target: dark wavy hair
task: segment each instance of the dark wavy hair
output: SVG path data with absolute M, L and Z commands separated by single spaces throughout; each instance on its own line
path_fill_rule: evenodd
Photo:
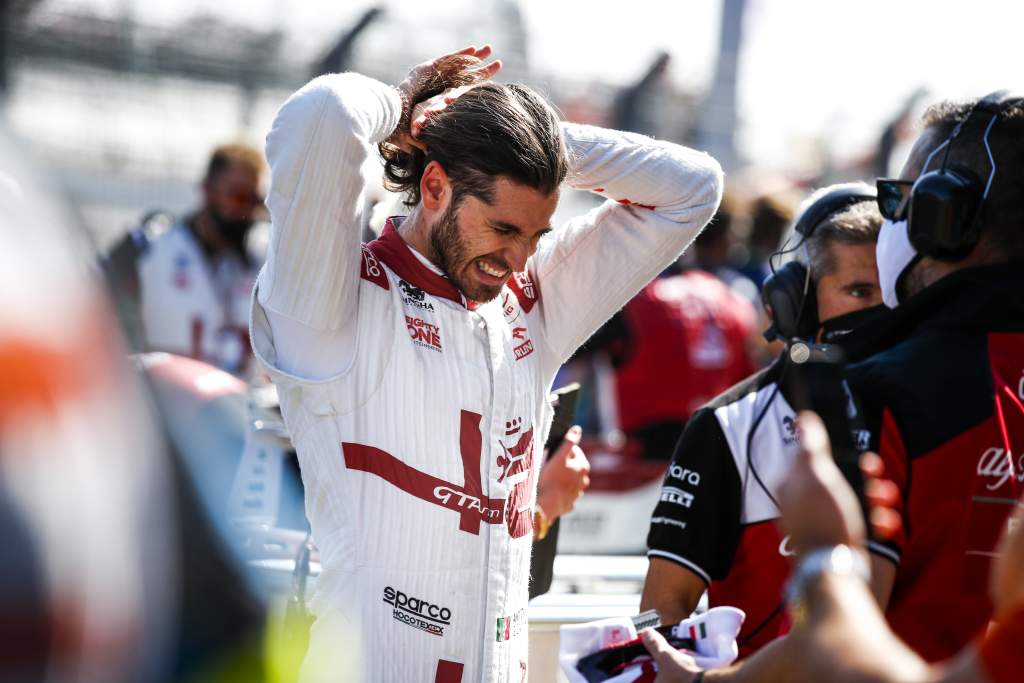
M 414 206 L 420 202 L 420 183 L 424 169 L 430 161 L 437 161 L 447 173 L 453 187 L 453 206 L 457 206 L 468 195 L 489 203 L 493 203 L 493 182 L 499 175 L 547 194 L 555 191 L 565 178 L 568 168 L 567 156 L 557 113 L 541 96 L 523 85 L 487 82 L 471 89 L 431 119 L 422 129 L 418 139 L 427 146 L 427 154 L 417 149 L 410 154 L 384 142 L 379 148 L 384 161 L 385 186 L 390 190 L 406 193 L 406 206 Z M 413 105 L 453 87 L 474 84 L 474 78 L 465 68 L 476 59 L 465 57 L 454 57 L 439 65 L 435 73 L 413 98 Z M 399 125 L 408 126 L 408 120 Z

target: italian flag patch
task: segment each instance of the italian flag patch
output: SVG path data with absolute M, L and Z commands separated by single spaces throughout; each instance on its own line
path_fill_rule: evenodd
M 694 625 L 690 625 L 689 630 L 689 635 L 691 639 L 695 641 L 706 638 L 707 636 L 705 624 L 703 622 L 699 624 L 699 636 L 698 633 L 698 628 Z

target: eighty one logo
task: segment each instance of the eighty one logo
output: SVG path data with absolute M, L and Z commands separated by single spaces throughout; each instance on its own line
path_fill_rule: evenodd
M 383 591 L 383 601 L 393 608 L 393 618 L 415 628 L 422 630 L 433 635 L 444 636 L 444 626 L 451 624 L 452 613 L 449 608 L 440 606 L 423 599 L 409 596 L 403 592 L 388 586 Z
M 437 351 L 442 351 L 442 347 L 439 326 L 415 317 L 406 315 L 405 318 L 410 337 L 415 344 Z
M 979 476 L 995 479 L 994 483 L 987 484 L 986 489 L 995 491 L 1008 481 L 1014 479 L 1019 482 L 1024 482 L 1024 455 L 1020 456 L 1015 463 L 1013 455 L 1005 449 L 997 447 L 991 447 L 986 450 L 979 459 L 977 470 Z

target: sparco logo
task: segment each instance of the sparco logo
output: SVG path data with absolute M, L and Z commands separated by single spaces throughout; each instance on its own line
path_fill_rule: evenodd
M 1004 448 L 993 447 L 986 450 L 979 459 L 977 470 L 977 475 L 996 479 L 994 483 L 986 485 L 987 490 L 994 490 L 999 488 L 1009 480 L 1014 479 L 1019 482 L 1024 482 L 1024 455 L 1017 458 L 1015 467 L 1013 455 Z
M 444 626 L 450 625 L 452 614 L 449 608 L 438 606 L 423 599 L 408 596 L 403 592 L 388 586 L 383 591 L 383 601 L 393 607 L 393 618 L 413 627 L 434 635 L 444 636 Z
M 403 300 L 405 304 L 411 306 L 427 311 L 434 312 L 434 305 L 426 301 L 426 293 L 421 289 L 412 285 L 405 280 L 399 279 L 399 285 L 403 293 Z

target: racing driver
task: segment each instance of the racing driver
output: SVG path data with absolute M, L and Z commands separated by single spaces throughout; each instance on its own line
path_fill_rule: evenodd
M 396 89 L 355 73 L 320 76 L 290 97 L 281 108 L 266 141 L 272 181 L 267 203 L 274 225 L 267 262 L 258 279 L 252 314 L 253 349 L 278 386 L 283 414 L 297 450 L 306 489 L 306 512 L 321 552 L 322 571 L 311 606 L 316 619 L 301 676 L 308 680 L 439 681 L 523 681 L 527 672 L 526 609 L 531 541 L 535 524 L 535 482 L 551 414 L 546 399 L 557 369 L 588 336 L 680 254 L 712 216 L 721 198 L 722 174 L 718 164 L 705 154 L 642 136 L 559 122 L 553 107 L 526 86 L 491 82 L 501 65 L 486 47 L 472 47 L 417 66 Z M 409 216 L 390 218 L 380 239 L 360 245 L 364 181 L 359 169 L 377 145 L 391 189 L 405 191 Z M 553 232 L 549 225 L 563 183 L 608 197 L 604 204 Z

